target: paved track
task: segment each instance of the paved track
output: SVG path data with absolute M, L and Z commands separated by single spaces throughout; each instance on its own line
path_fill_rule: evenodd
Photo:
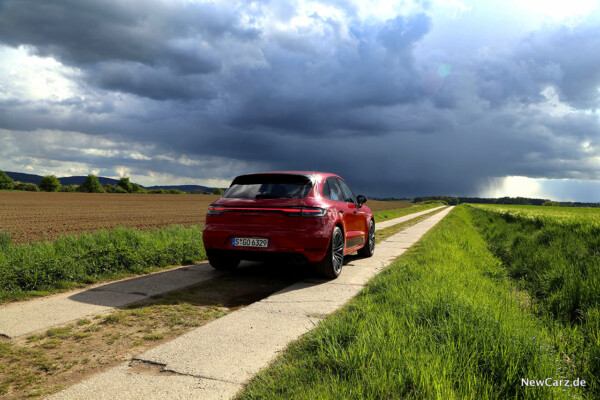
M 118 398 L 137 399 L 228 399 L 235 395 L 252 376 L 265 367 L 292 341 L 316 326 L 319 320 L 342 306 L 362 289 L 370 279 L 417 241 L 453 208 L 449 208 L 391 237 L 377 245 L 375 255 L 367 259 L 356 258 L 346 265 L 341 276 L 333 281 L 310 279 L 295 283 L 265 299 L 189 332 L 178 338 L 139 355 L 133 365 L 123 365 L 111 369 L 53 395 L 50 399 L 85 399 L 89 398 L 113 400 Z
M 21 302 L 12 303 L 0 306 L 0 335 L 11 338 L 39 331 L 104 312 L 142 300 L 154 295 L 175 290 L 219 277 L 224 273 L 213 270 L 206 261 L 195 265 L 180 267 L 144 276 L 126 279 L 106 284 L 99 284 L 84 289 Z M 412 219 L 436 209 L 431 209 L 377 224 L 377 230 Z
M 415 213 L 409 214 L 405 216 L 389 220 L 381 222 L 376 222 L 376 230 L 384 229 L 397 224 L 402 223 L 409 220 L 434 211 L 445 207 L 444 205 L 439 207 L 433 208 L 423 211 Z

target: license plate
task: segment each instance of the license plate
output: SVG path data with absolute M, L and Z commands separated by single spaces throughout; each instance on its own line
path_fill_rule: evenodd
M 254 238 L 232 238 L 232 246 L 239 247 L 255 247 L 264 248 L 268 247 L 268 239 Z

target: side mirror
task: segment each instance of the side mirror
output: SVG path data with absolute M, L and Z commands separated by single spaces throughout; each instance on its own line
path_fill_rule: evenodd
M 358 195 L 357 197 L 357 201 L 359 205 L 359 207 L 363 205 L 363 204 L 367 202 L 367 200 L 366 196 L 362 195 Z

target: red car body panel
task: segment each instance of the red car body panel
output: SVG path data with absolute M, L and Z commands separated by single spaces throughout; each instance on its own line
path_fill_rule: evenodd
M 208 251 L 226 251 L 238 255 L 240 259 L 268 259 L 268 255 L 284 255 L 292 257 L 291 261 L 317 263 L 326 256 L 333 230 L 336 225 L 341 226 L 345 237 L 345 245 L 344 254 L 352 253 L 366 245 L 369 231 L 370 222 L 374 220 L 371 210 L 365 205 L 359 206 L 355 203 L 330 200 L 323 195 L 323 187 L 326 179 L 332 177 L 343 179 L 337 175 L 329 173 L 302 171 L 276 171 L 263 173 L 270 174 L 303 175 L 310 177 L 314 185 L 306 197 L 299 199 L 283 199 L 227 198 L 223 197 L 212 203 L 210 207 L 216 212 L 225 211 L 219 215 L 207 215 L 203 236 L 204 247 Z M 243 248 L 233 246 L 232 239 L 238 237 L 269 239 L 267 248 Z M 325 215 L 317 217 L 310 216 L 295 216 L 303 207 L 307 215 L 319 208 L 327 210 Z

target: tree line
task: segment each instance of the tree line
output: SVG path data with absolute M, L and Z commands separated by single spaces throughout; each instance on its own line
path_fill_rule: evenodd
M 44 191 L 47 192 L 70 192 L 93 193 L 139 193 L 162 194 L 180 194 L 187 193 L 177 189 L 147 189 L 136 183 L 130 182 L 130 177 L 123 177 L 114 185 L 108 183 L 102 186 L 97 176 L 89 174 L 81 185 L 67 185 L 63 186 L 59 180 L 55 175 L 48 175 L 43 177 L 40 182 L 39 186 L 34 183 L 26 183 L 15 181 L 8 176 L 5 172 L 0 170 L 0 190 Z M 212 194 L 223 195 L 223 190 L 219 188 L 212 190 Z
M 520 197 L 483 198 L 473 197 L 462 197 L 440 196 L 429 196 L 425 197 L 417 197 L 412 200 L 413 203 L 417 203 L 431 201 L 443 201 L 450 205 L 457 205 L 463 203 L 503 204 L 506 205 L 532 205 L 572 207 L 600 207 L 600 203 L 580 202 L 561 202 L 544 199 Z
M 445 202 L 449 205 L 457 205 L 463 203 L 473 203 L 494 204 L 517 205 L 542 205 L 550 200 L 544 199 L 517 197 L 485 198 L 473 197 L 464 197 L 442 196 L 427 196 L 425 197 L 417 197 L 413 199 L 413 203 L 417 203 L 429 201 L 441 201 Z

